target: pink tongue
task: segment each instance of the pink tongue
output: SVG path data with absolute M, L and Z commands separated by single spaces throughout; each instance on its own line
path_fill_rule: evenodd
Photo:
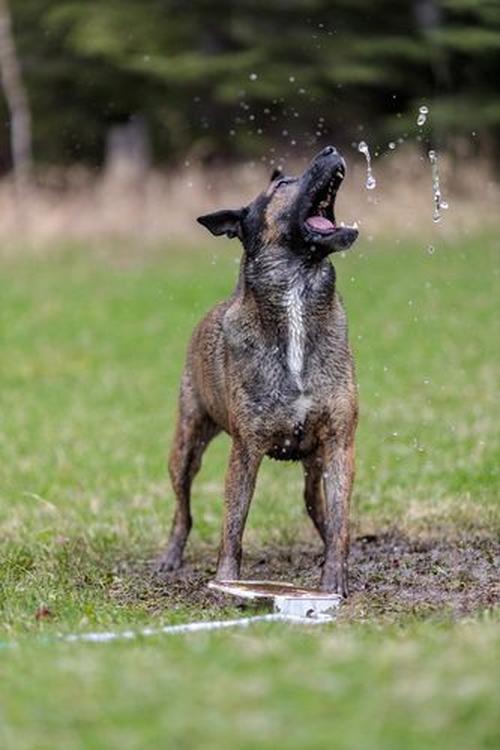
M 321 232 L 331 231 L 335 229 L 335 224 L 331 221 L 325 217 L 318 215 L 314 216 L 307 217 L 306 224 L 312 229 Z

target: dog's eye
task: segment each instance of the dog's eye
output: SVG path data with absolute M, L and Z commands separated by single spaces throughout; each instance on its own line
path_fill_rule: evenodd
M 292 178 L 281 178 L 277 183 L 276 187 L 280 187 L 280 186 L 292 183 L 295 180 Z

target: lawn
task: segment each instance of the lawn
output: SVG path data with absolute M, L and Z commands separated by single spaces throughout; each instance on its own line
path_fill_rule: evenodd
M 336 262 L 338 282 L 348 309 L 360 387 L 361 414 L 353 511 L 352 598 L 343 607 L 338 624 L 307 630 L 279 625 L 257 625 L 244 632 L 181 636 L 99 645 L 57 643 L 57 634 L 242 615 L 234 604 L 206 592 L 206 582 L 214 572 L 228 440 L 220 437 L 210 446 L 194 489 L 194 528 L 183 573 L 164 582 L 153 573 L 151 564 L 166 538 L 174 500 L 166 477 L 165 460 L 175 417 L 177 388 L 189 332 L 204 311 L 230 291 L 237 273 L 237 245 L 219 240 L 199 248 L 167 246 L 143 251 L 110 243 L 100 248 L 63 247 L 47 252 L 22 251 L 1 261 L 0 300 L 0 746 L 6 750 L 181 747 L 294 748 L 494 748 L 500 743 L 498 678 L 494 666 L 500 655 L 498 564 L 499 545 L 498 310 L 500 275 L 496 237 L 490 235 L 452 242 L 437 238 L 430 252 L 426 242 L 363 242 Z M 315 583 L 321 552 L 302 507 L 300 467 L 269 462 L 263 466 L 245 537 L 244 575 Z

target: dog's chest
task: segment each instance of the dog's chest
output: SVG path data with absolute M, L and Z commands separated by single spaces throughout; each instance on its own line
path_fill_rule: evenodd
M 316 424 L 319 418 L 319 413 L 314 400 L 311 395 L 302 394 L 280 407 L 270 419 L 262 423 L 262 444 L 267 446 L 266 453 L 277 460 L 297 460 L 309 454 L 314 448 L 317 441 L 316 432 Z

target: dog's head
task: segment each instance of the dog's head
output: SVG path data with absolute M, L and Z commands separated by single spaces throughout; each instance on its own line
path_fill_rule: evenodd
M 246 207 L 234 210 L 223 210 L 199 217 L 198 221 L 215 235 L 225 235 L 229 237 L 238 237 L 249 254 L 255 254 L 265 247 L 274 246 L 287 247 L 298 255 L 321 259 L 330 253 L 348 249 L 358 237 L 356 227 L 337 225 L 334 211 L 336 195 L 345 176 L 346 166 L 343 158 L 333 146 L 328 146 L 314 158 L 310 165 L 300 177 L 287 177 L 277 170 L 273 173 L 269 187 Z

